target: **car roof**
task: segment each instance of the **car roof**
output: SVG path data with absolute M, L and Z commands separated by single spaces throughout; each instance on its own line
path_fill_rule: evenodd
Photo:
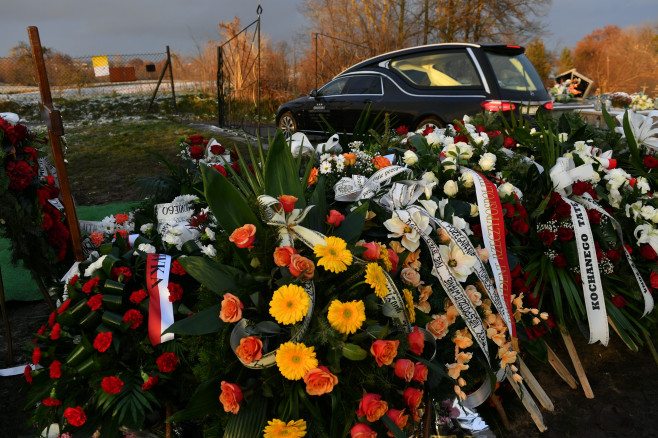
M 395 56 L 401 56 L 428 51 L 437 48 L 453 47 L 456 48 L 463 48 L 467 47 L 482 48 L 489 51 L 506 52 L 512 54 L 520 54 L 526 50 L 522 47 L 517 45 L 497 44 L 454 43 L 437 43 L 396 50 L 372 57 L 356 64 L 339 73 L 336 77 L 363 69 L 363 68 L 376 66 L 381 62 L 389 59 Z

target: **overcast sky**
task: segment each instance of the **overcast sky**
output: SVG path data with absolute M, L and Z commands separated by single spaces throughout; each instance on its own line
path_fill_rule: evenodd
M 133 54 L 163 52 L 167 44 L 175 52 L 192 55 L 196 53 L 195 42 L 203 46 L 208 39 L 220 40 L 217 23 L 231 20 L 237 15 L 244 26 L 256 19 L 257 0 L 7 0 L 0 11 L 0 57 L 8 55 L 9 49 L 21 41 L 28 41 L 27 26 L 38 26 L 42 45 L 73 56 L 108 54 Z M 616 24 L 622 27 L 650 22 L 658 23 L 658 0 L 554 0 L 546 21 L 551 32 L 544 39 L 548 49 L 561 49 L 564 45 L 572 47 L 583 37 L 595 29 L 611 24 Z M 291 42 L 294 36 L 310 40 L 310 35 L 304 35 L 304 18 L 298 11 L 299 0 L 262 0 L 262 33 L 268 35 L 272 41 L 285 40 Z

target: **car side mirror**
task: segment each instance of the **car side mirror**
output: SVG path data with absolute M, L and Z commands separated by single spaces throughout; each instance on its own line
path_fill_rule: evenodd
M 309 95 L 314 98 L 318 97 L 318 93 L 316 89 L 314 89 L 310 91 Z

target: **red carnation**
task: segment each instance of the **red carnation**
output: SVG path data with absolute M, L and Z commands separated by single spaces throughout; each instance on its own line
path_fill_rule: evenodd
M 45 333 L 47 329 L 45 325 L 42 325 L 37 332 L 37 335 L 43 335 Z
M 563 241 L 568 241 L 573 239 L 574 235 L 574 233 L 572 229 L 565 227 L 559 227 L 558 230 L 557 234 L 560 240 Z
M 48 397 L 44 399 L 43 398 L 42 403 L 46 406 L 51 407 L 55 407 L 61 405 L 62 403 L 62 401 L 56 399 L 50 398 L 52 397 Z
M 32 362 L 35 366 L 36 365 L 39 363 L 41 356 L 41 352 L 40 347 L 35 347 L 32 354 Z
M 69 285 L 71 286 L 75 286 L 77 283 L 79 279 L 79 275 L 75 274 L 69 281 Z
M 433 132 L 434 132 L 434 126 L 426 126 L 422 133 L 423 136 L 426 136 Z M 458 127 L 456 127 L 454 128 L 458 129 Z
M 567 262 L 565 256 L 561 254 L 558 254 L 553 261 L 554 265 L 559 268 L 563 268 L 567 266 Z
M 515 206 L 512 204 L 508 203 L 504 203 L 503 202 L 502 207 L 505 211 L 505 217 L 510 218 L 514 217 L 515 211 Z
M 640 255 L 647 260 L 648 260 L 652 261 L 656 259 L 657 255 L 654 249 L 649 245 L 642 245 L 640 248 Z
M 658 167 L 658 159 L 651 155 L 646 155 L 643 160 L 645 166 L 649 168 L 654 168 Z
M 90 307 L 92 311 L 95 311 L 101 308 L 101 307 L 103 296 L 102 294 L 97 294 L 89 298 L 86 304 Z
M 27 383 L 32 384 L 33 379 L 31 373 L 32 369 L 31 369 L 30 365 L 26 365 L 24 369 L 24 375 L 27 382 Z
M 79 405 L 74 408 L 69 407 L 65 409 L 63 415 L 72 426 L 79 427 L 83 425 L 86 421 L 86 416 L 83 410 Z
M 335 227 L 339 227 L 341 223 L 345 220 L 345 216 L 336 210 L 330 210 L 329 214 L 326 218 L 326 222 L 330 225 L 332 225 Z
M 100 352 L 105 352 L 110 346 L 112 342 L 112 332 L 100 332 L 95 338 L 92 346 Z
M 521 267 L 520 263 L 517 263 L 515 267 L 511 270 L 510 274 L 512 278 L 519 277 L 521 274 Z
M 554 233 L 547 229 L 544 229 L 537 234 L 539 238 L 545 245 L 549 246 L 552 244 L 556 237 Z
M 237 161 L 235 161 L 231 163 L 231 167 L 235 173 L 239 175 L 241 174 L 239 162 Z
M 613 249 L 611 249 L 607 251 L 607 255 L 613 264 L 615 264 L 620 260 L 621 256 L 621 252 L 617 250 Z
M 130 295 L 130 301 L 135 304 L 138 304 L 146 298 L 148 297 L 148 294 L 142 289 L 135 291 Z
M 56 360 L 51 363 L 51 364 L 49 368 L 50 376 L 50 378 L 56 379 L 61 377 L 61 362 Z
M 156 363 L 160 371 L 164 373 L 170 372 L 174 370 L 178 364 L 178 360 L 175 354 L 170 352 L 166 352 L 161 355 L 157 360 L 156 358 Z
M 50 339 L 53 340 L 57 340 L 60 336 L 61 327 L 59 323 L 56 323 L 53 327 L 51 332 Z
M 24 161 L 17 161 L 19 162 L 10 161 L 6 167 L 6 173 L 10 180 L 9 188 L 13 190 L 21 191 L 28 187 L 33 180 L 34 174 L 30 165 Z
M 516 144 L 515 140 L 511 137 L 505 137 L 504 139 L 503 146 L 508 149 L 514 148 Z
M 122 267 L 116 267 L 111 270 L 111 276 L 113 280 L 118 280 L 120 276 L 124 275 L 123 276 L 123 282 L 125 282 L 129 281 L 132 276 L 132 272 L 131 272 L 130 268 L 121 266 Z
M 95 277 L 83 284 L 82 291 L 85 293 L 89 293 L 96 287 L 97 287 L 100 281 L 100 277 Z
M 155 386 L 158 382 L 159 380 L 158 376 L 149 376 L 147 381 L 142 385 L 142 389 L 144 390 L 148 390 Z
M 130 329 L 136 329 L 142 324 L 143 320 L 143 315 L 137 310 L 133 309 L 129 309 L 123 316 L 123 322 L 131 322 Z
M 580 196 L 590 191 L 592 188 L 591 184 L 588 183 L 583 181 L 576 181 L 572 186 L 572 190 L 574 195 Z
M 109 394 L 115 394 L 119 393 L 122 389 L 124 382 L 119 378 L 115 376 L 109 376 L 103 378 L 101 382 L 101 386 L 104 391 Z
M 403 125 L 396 128 L 396 133 L 399 135 L 404 136 L 408 134 L 409 130 L 407 126 Z
M 174 260 L 171 266 L 171 273 L 175 275 L 185 275 L 186 273 L 185 269 L 182 266 L 178 260 Z
M 62 303 L 62 305 L 57 309 L 57 313 L 60 314 L 64 313 L 68 308 L 70 306 L 71 300 L 69 299 Z
M 171 282 L 168 284 L 169 296 L 169 301 L 173 303 L 181 299 L 183 294 L 183 290 L 181 286 L 175 283 Z

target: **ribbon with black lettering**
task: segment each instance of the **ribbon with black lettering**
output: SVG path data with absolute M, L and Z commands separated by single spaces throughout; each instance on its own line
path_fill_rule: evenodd
M 304 219 L 313 206 L 309 206 L 303 209 L 295 209 L 288 213 L 283 213 L 274 208 L 275 205 L 279 205 L 280 201 L 273 197 L 268 195 L 260 195 L 258 199 L 261 209 L 264 221 L 269 225 L 276 227 L 280 239 L 279 246 L 294 246 L 294 239 L 298 239 L 307 246 L 312 249 L 317 245 L 321 245 L 325 244 L 325 237 L 322 233 L 303 227 L 299 225 Z
M 363 199 L 371 199 L 381 187 L 389 182 L 391 178 L 401 173 L 412 173 L 411 169 L 399 166 L 387 166 L 377 171 L 368 179 L 361 175 L 355 175 L 351 177 L 343 177 L 334 185 L 335 199 L 342 202 L 354 202 Z
M 146 276 L 147 288 L 149 295 L 149 313 L 148 326 L 149 338 L 152 344 L 155 345 L 174 339 L 174 333 L 161 334 L 174 322 L 173 306 L 169 299 L 170 294 L 168 289 L 171 260 L 171 256 L 163 254 L 147 254 Z
M 460 283 L 451 272 L 440 253 L 439 245 L 430 238 L 414 220 L 410 211 L 406 210 L 396 210 L 396 213 L 401 221 L 405 223 L 419 234 L 428 247 L 433 264 L 432 274 L 438 278 L 443 288 L 448 296 L 455 305 L 470 331 L 483 352 L 489 364 L 490 362 L 487 340 L 486 331 L 482 320 L 476 309 Z
M 187 221 L 194 213 L 189 201 L 185 200 L 181 200 L 181 201 L 169 203 L 157 204 L 154 207 L 158 223 L 157 230 L 161 234 L 172 225 Z
M 564 197 L 562 199 L 571 206 L 571 214 L 576 242 L 578 250 L 579 264 L 586 310 L 590 333 L 589 344 L 599 341 L 606 346 L 609 340 L 608 323 L 600 275 L 593 236 L 585 208 L 577 202 Z
M 470 173 L 473 177 L 477 200 L 484 244 L 490 255 L 489 261 L 493 274 L 499 301 L 505 304 L 508 312 L 504 312 L 498 309 L 506 324 L 512 336 L 516 338 L 516 328 L 511 317 L 513 313 L 511 303 L 511 277 L 507 253 L 503 212 L 502 207 L 496 186 L 474 170 L 460 167 L 461 174 Z
M 606 216 L 611 221 L 620 240 L 621 246 L 628 262 L 635 277 L 643 297 L 644 301 L 644 309 L 642 317 L 645 316 L 653 310 L 654 306 L 654 301 L 650 291 L 643 279 L 640 273 L 633 262 L 630 254 L 626 248 L 624 241 L 622 227 L 613 217 L 596 203 L 583 197 L 575 196 L 572 199 L 589 209 L 593 209 Z

